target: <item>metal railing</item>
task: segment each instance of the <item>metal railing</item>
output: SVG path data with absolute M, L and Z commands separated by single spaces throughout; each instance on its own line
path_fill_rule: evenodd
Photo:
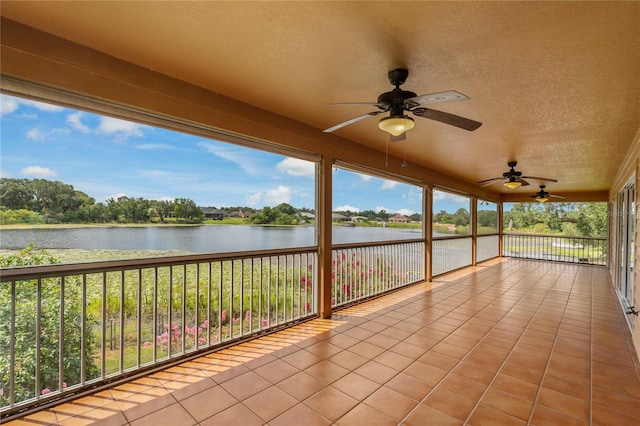
M 0 327 L 0 416 L 4 418 L 29 408 L 70 396 L 157 366 L 168 364 L 239 339 L 317 315 L 317 247 L 219 254 L 210 254 L 72 264 L 62 264 L 0 269 L 0 319 L 5 327 Z M 338 245 L 333 247 L 332 306 L 337 307 L 386 292 L 424 279 L 424 240 L 410 240 Z
M 124 376 L 253 334 L 318 314 L 313 276 L 317 276 L 317 247 L 306 248 L 116 261 L 0 269 L 0 416 L 6 417 L 32 406 L 42 404 Z
M 500 238 L 498 234 L 492 234 L 490 235 L 478 235 L 477 237 L 476 262 L 481 262 L 493 258 L 500 256 L 499 249 L 499 238 Z
M 348 304 L 398 288 L 424 280 L 424 250 L 425 244 L 423 239 L 415 240 L 391 241 L 375 243 L 346 244 L 334 245 L 332 253 L 332 307 L 337 307 Z
M 467 266 L 472 264 L 472 236 L 459 236 L 457 237 L 438 237 L 433 239 L 433 244 L 432 251 L 433 255 L 432 264 L 432 275 L 435 276 Z
M 607 238 L 561 236 L 549 235 L 521 234 L 503 234 L 503 256 L 554 261 L 591 264 L 596 265 L 606 265 L 607 255 Z

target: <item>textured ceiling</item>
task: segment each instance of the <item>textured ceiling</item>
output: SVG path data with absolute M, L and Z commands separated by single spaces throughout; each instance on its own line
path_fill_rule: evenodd
M 430 120 L 416 118 L 416 127 L 407 134 L 407 141 L 391 144 L 390 153 L 470 183 L 499 176 L 507 170 L 507 161 L 518 160 L 518 169 L 526 175 L 559 179 L 546 187 L 552 193 L 609 190 L 617 170 L 640 127 L 640 2 L 213 2 L 50 2 L 2 1 L 3 16 L 156 71 L 322 129 L 377 108 L 363 105 L 328 105 L 335 102 L 376 101 L 378 94 L 393 89 L 386 78 L 388 70 L 402 66 L 411 72 L 403 89 L 422 94 L 454 89 L 472 98 L 468 101 L 434 104 L 433 108 L 484 122 L 478 130 L 469 132 Z M 340 129 L 335 134 L 384 152 L 387 136 L 376 127 L 380 115 Z M 504 186 L 495 183 L 490 189 L 506 193 Z M 532 180 L 531 193 L 542 182 Z

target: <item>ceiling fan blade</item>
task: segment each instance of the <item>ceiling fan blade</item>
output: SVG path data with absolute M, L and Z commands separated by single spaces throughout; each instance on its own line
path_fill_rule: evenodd
M 453 114 L 426 108 L 417 108 L 411 111 L 417 116 L 434 120 L 470 131 L 475 130 L 480 127 L 482 123 L 462 117 Z
M 328 105 L 363 105 L 376 106 L 382 108 L 387 108 L 387 111 L 389 106 L 389 105 L 385 103 L 371 102 L 341 102 L 337 103 L 331 103 Z
M 517 177 L 516 179 L 521 183 L 521 186 L 526 186 L 531 185 L 528 182 L 521 177 Z
M 528 176 L 522 176 L 522 178 L 540 180 L 554 182 L 558 182 L 556 179 L 540 177 Z
M 368 113 L 355 117 L 351 119 L 338 124 L 327 129 L 323 130 L 323 132 L 328 133 L 332 132 L 341 128 L 359 121 L 369 117 L 377 115 L 386 111 L 374 111 L 369 113 Z
M 495 177 L 497 178 L 492 178 L 484 180 L 482 180 L 475 183 L 492 183 L 499 180 L 504 179 L 504 177 Z
M 551 195 L 550 193 L 549 197 L 560 199 L 565 199 L 566 197 L 555 195 Z
M 456 91 L 445 91 L 441 92 L 416 96 L 411 98 L 405 99 L 404 104 L 409 108 L 414 108 L 420 106 L 441 102 L 469 100 L 469 98 L 465 95 Z

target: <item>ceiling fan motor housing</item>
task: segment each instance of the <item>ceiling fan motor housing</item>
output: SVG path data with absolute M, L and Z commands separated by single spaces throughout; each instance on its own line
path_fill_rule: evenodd
M 396 68 L 388 72 L 388 78 L 391 84 L 397 87 L 405 83 L 408 76 L 408 69 Z
M 418 96 L 414 92 L 402 90 L 399 87 L 391 91 L 380 94 L 377 101 L 380 105 L 377 107 L 385 111 L 389 110 L 392 116 L 404 116 L 405 106 L 404 100 Z M 388 105 L 388 107 L 384 106 Z

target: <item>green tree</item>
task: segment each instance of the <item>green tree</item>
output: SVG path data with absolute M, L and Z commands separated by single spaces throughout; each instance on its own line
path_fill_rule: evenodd
M 453 223 L 457 226 L 466 226 L 470 224 L 470 216 L 469 212 L 465 209 L 463 208 L 459 208 L 453 216 Z
M 286 225 L 295 225 L 299 223 L 301 219 L 296 209 L 287 203 L 283 203 L 273 208 L 266 206 L 260 211 L 252 214 L 249 218 L 249 221 L 254 224 L 263 224 Z
M 169 217 L 174 208 L 173 201 L 165 200 L 154 201 L 153 205 L 156 214 L 159 218 L 161 222 L 164 222 L 167 217 Z
M 0 207 L 0 224 L 6 225 L 11 224 L 41 224 L 45 223 L 44 217 L 38 213 L 29 210 L 23 209 L 15 210 L 5 209 L 4 207 Z
M 128 223 L 141 223 L 148 222 L 150 218 L 150 202 L 142 198 L 127 198 L 119 201 L 124 217 L 124 221 Z
M 479 226 L 486 227 L 491 227 L 496 228 L 498 221 L 497 211 L 493 210 L 478 210 L 478 217 L 477 222 Z
M 577 211 L 577 221 L 576 225 L 581 235 L 593 237 L 607 237 L 608 216 L 607 203 L 602 202 L 598 203 L 593 202 L 591 203 L 583 203 L 578 206 Z
M 51 181 L 43 179 L 18 179 L 2 178 L 0 182 L 0 195 L 2 204 L 9 209 L 27 209 L 41 214 L 51 221 L 61 221 L 67 212 L 77 210 L 80 206 L 94 204 L 95 200 L 83 192 L 75 190 L 73 186 L 57 181 Z
M 0 178 L 0 204 L 8 209 L 13 210 L 29 209 L 32 196 L 30 186 L 30 180 L 26 179 L 22 179 Z
M 176 218 L 185 220 L 189 222 L 198 223 L 202 222 L 204 218 L 204 213 L 201 208 L 197 207 L 197 206 L 193 200 L 185 198 L 176 198 L 174 201 L 174 215 Z
M 453 215 L 444 210 L 442 210 L 439 212 L 434 214 L 433 217 L 433 222 L 435 223 L 448 224 L 452 224 L 454 223 L 454 219 Z
M 42 393 L 59 390 L 61 380 L 64 387 L 81 383 L 82 361 L 84 359 L 85 380 L 97 378 L 99 371 L 92 358 L 96 343 L 92 328 L 87 324 L 84 331 L 84 349 L 82 345 L 82 282 L 80 278 L 66 277 L 64 287 L 58 278 L 15 282 L 15 337 L 13 345 L 14 362 L 10 358 L 11 350 L 12 297 L 13 290 L 10 282 L 0 283 L 0 332 L 0 405 L 7 405 L 10 397 L 9 374 L 12 370 L 14 374 L 14 392 L 16 403 L 35 397 L 36 359 L 39 355 L 39 380 Z M 0 255 L 0 264 L 1 268 L 54 264 L 59 262 L 46 251 L 31 245 L 16 254 Z M 62 341 L 63 361 L 63 377 L 60 377 L 59 365 L 60 355 L 60 336 L 65 336 Z M 64 332 L 60 333 L 60 324 L 62 304 L 60 300 L 64 300 L 64 308 L 62 314 Z M 36 329 L 35 316 L 39 309 L 40 329 Z M 36 356 L 36 345 L 38 335 L 40 350 Z

